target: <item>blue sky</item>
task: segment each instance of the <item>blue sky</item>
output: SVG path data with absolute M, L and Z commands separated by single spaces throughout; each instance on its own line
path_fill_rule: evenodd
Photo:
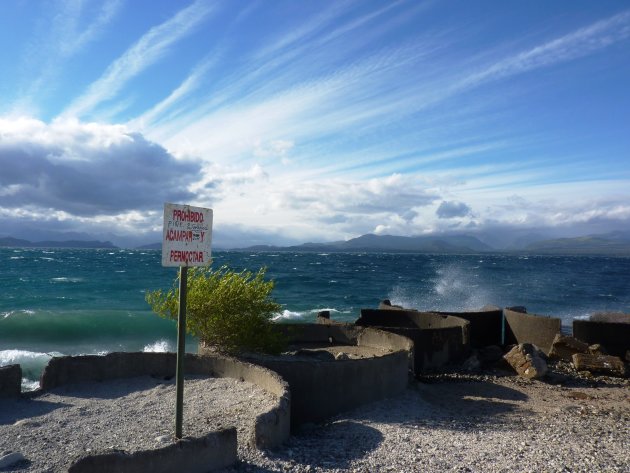
M 630 229 L 630 6 L 624 2 L 318 1 L 160 1 L 156 0 L 66 1 L 0 1 L 0 235 L 55 236 L 57 232 L 81 232 L 133 243 L 159 240 L 162 204 L 167 201 L 214 208 L 216 243 L 223 246 L 346 239 L 366 233 L 409 235 L 461 232 L 480 236 L 499 244 L 531 232 L 554 237 Z

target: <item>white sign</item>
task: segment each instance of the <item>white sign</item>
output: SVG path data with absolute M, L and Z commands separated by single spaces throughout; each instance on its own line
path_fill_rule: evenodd
M 164 208 L 163 240 L 162 245 L 162 266 L 177 267 L 205 266 L 211 264 L 211 243 L 213 214 L 212 209 L 165 203 Z

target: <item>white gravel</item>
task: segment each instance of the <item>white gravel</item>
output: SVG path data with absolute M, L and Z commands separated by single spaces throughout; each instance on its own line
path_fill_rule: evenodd
M 425 377 L 397 397 L 366 405 L 321 425 L 306 425 L 277 452 L 259 451 L 239 442 L 239 464 L 223 473 L 288 471 L 297 472 L 425 472 L 630 472 L 630 380 L 608 379 L 585 380 L 554 374 L 545 382 L 524 380 L 515 376 L 469 375 L 452 373 Z M 130 450 L 155 446 L 170 439 L 173 421 L 174 389 L 173 383 L 147 378 L 70 386 L 28 401 L 0 401 L 0 453 L 19 450 L 29 460 L 10 471 L 63 471 L 63 467 L 77 452 L 111 448 Z M 257 413 L 269 408 L 273 397 L 249 384 L 227 379 L 195 379 L 186 382 L 185 435 L 200 435 L 214 427 L 237 424 L 241 440 Z
M 0 457 L 9 452 L 20 452 L 27 460 L 5 471 L 34 472 L 52 472 L 65 471 L 73 459 L 86 454 L 114 450 L 134 451 L 159 447 L 174 441 L 175 381 L 146 377 L 116 380 L 99 383 L 82 383 L 61 387 L 32 399 L 14 400 L 0 400 Z M 257 415 L 270 409 L 275 401 L 274 396 L 250 383 L 227 378 L 215 378 L 186 376 L 184 393 L 183 433 L 185 437 L 201 436 L 220 427 L 236 426 L 239 440 L 246 440 Z
M 361 407 L 326 424 L 308 426 L 290 439 L 285 448 L 274 453 L 249 449 L 241 452 L 241 463 L 225 472 L 262 472 L 281 471 L 304 472 L 618 472 L 630 472 L 630 390 L 627 380 L 596 388 L 584 386 L 565 387 L 511 377 L 476 376 L 434 380 L 430 383 L 416 383 L 401 396 Z

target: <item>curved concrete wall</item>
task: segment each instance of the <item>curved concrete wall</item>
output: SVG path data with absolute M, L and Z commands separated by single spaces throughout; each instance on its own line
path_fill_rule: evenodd
M 204 473 L 228 467 L 234 464 L 237 459 L 237 435 L 235 426 L 210 433 L 203 437 L 181 440 L 174 444 L 157 449 L 131 453 L 115 452 L 86 456 L 74 462 L 67 471 L 70 473 L 109 473 L 113 472 L 136 473 L 169 473 L 177 471 L 195 473 Z
M 532 343 L 539 347 L 544 353 L 548 355 L 551 349 L 552 344 L 556 334 L 561 333 L 561 320 L 557 318 L 519 312 L 507 308 L 503 310 L 505 321 L 505 345 L 513 344 Z
M 588 320 L 573 320 L 573 336 L 577 339 L 589 344 L 600 343 L 609 354 L 619 356 L 624 359 L 626 351 L 630 350 L 630 323 L 598 321 Z
M 277 403 L 271 410 L 258 416 L 248 442 L 261 448 L 274 448 L 284 442 L 290 435 L 290 395 L 288 385 L 278 374 L 255 365 L 231 358 L 213 355 L 205 356 L 186 354 L 184 362 L 184 370 L 186 374 L 197 374 L 238 379 L 252 383 L 276 395 Z M 124 353 L 120 352 L 101 356 L 96 355 L 57 357 L 52 358 L 44 370 L 40 383 L 41 389 L 45 391 L 65 384 L 89 381 L 102 381 L 110 379 L 150 375 L 162 377 L 175 375 L 176 357 L 175 353 Z
M 469 322 L 454 316 L 444 315 L 428 312 L 411 311 L 399 309 L 392 310 L 388 309 L 382 310 L 362 309 L 360 318 L 356 321 L 356 325 L 374 327 L 404 336 L 413 341 L 414 345 L 414 358 L 413 367 L 416 374 L 438 368 L 452 362 L 459 360 L 469 353 L 470 348 L 469 335 Z
M 307 422 L 318 422 L 359 405 L 395 395 L 405 390 L 408 382 L 408 357 L 413 345 L 409 340 L 395 335 L 349 325 L 282 324 L 277 327 L 288 334 L 292 343 L 320 345 L 353 345 L 382 348 L 389 351 L 384 355 L 361 359 L 333 360 L 307 360 L 290 356 L 278 356 L 252 355 L 243 357 L 248 361 L 264 366 L 280 374 L 289 384 L 291 391 L 291 424 L 295 427 Z M 203 353 L 207 349 L 201 346 L 199 351 Z

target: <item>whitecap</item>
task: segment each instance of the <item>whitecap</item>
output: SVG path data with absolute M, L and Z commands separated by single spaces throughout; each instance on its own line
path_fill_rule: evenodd
M 275 321 L 284 320 L 292 320 L 299 319 L 304 317 L 304 313 L 291 311 L 290 311 L 286 309 L 281 313 L 279 313 L 275 315 L 275 316 L 271 319 Z
M 151 344 L 146 345 L 143 349 L 143 352 L 148 352 L 163 353 L 171 351 L 171 347 L 170 343 L 166 340 L 159 340 Z

